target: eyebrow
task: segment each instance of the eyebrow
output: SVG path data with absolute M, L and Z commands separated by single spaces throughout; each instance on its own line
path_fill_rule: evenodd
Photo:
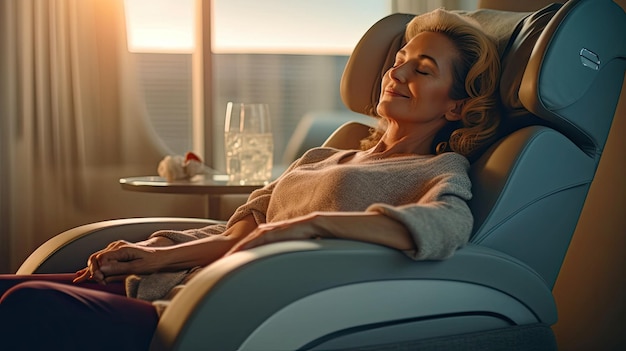
M 431 56 L 424 54 L 417 55 L 419 56 L 417 57 L 421 59 L 426 59 L 434 64 L 437 69 L 439 69 L 439 66 L 437 60 Z M 404 49 L 402 49 L 398 51 L 398 54 L 401 54 L 402 56 L 406 56 L 406 50 Z

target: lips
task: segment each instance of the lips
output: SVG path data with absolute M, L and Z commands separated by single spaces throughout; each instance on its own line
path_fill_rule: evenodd
M 384 93 L 393 97 L 396 97 L 409 98 L 409 96 L 402 93 L 392 88 L 389 88 L 385 89 Z

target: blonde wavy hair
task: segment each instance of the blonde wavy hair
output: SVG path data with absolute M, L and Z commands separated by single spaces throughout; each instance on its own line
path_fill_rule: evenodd
M 464 100 L 460 113 L 462 117 L 460 121 L 448 123 L 435 137 L 432 148 L 434 153 L 438 154 L 448 151 L 454 151 L 467 157 L 474 153 L 487 142 L 494 138 L 498 130 L 499 120 L 499 114 L 497 94 L 500 75 L 500 61 L 495 41 L 488 36 L 473 19 L 441 9 L 417 16 L 408 23 L 405 33 L 406 43 L 422 32 L 431 32 L 442 33 L 452 40 L 460 54 L 454 61 L 453 84 L 448 96 L 455 100 Z M 377 143 L 384 133 L 386 123 L 381 119 L 382 125 L 372 131 L 372 136 L 362 141 L 362 148 L 368 149 Z

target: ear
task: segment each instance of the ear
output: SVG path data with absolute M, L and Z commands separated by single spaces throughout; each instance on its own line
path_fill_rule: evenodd
M 462 108 L 465 102 L 465 98 L 461 100 L 452 100 L 450 108 L 447 113 L 446 111 L 445 117 L 447 121 L 457 121 L 462 119 L 462 115 L 461 114 Z

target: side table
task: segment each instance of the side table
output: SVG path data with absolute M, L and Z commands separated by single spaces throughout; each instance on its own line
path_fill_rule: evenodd
M 208 197 L 206 218 L 212 218 L 219 213 L 220 199 L 221 195 L 234 194 L 248 194 L 257 189 L 263 187 L 263 185 L 233 185 L 227 184 L 227 175 L 199 175 L 187 180 L 180 180 L 169 182 L 164 178 L 157 176 L 145 176 L 121 178 L 119 181 L 121 186 L 125 190 L 141 192 L 179 194 L 204 195 Z

